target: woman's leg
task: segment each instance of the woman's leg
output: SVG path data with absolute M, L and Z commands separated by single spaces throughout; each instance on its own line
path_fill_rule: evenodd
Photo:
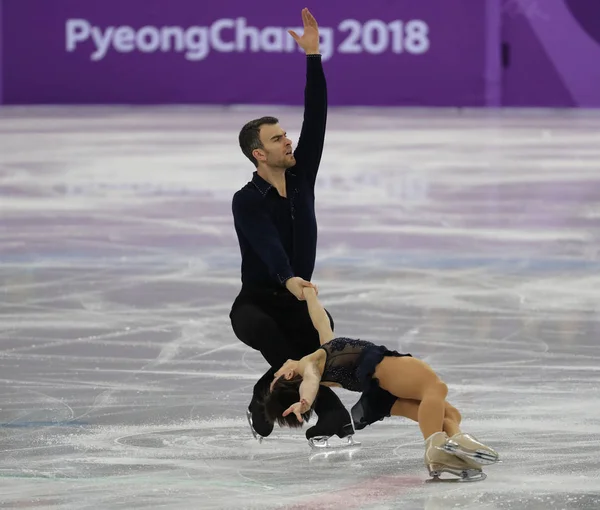
M 406 399 L 397 399 L 391 410 L 391 414 L 395 416 L 400 416 L 408 418 L 414 421 L 418 422 L 418 411 L 420 403 L 419 401 Z M 457 409 L 455 408 L 447 402 L 445 404 L 445 414 L 443 422 L 443 430 L 449 437 L 461 432 L 460 428 L 461 416 Z
M 457 431 L 450 433 L 449 431 L 445 430 L 450 437 L 456 434 L 461 432 L 460 428 L 460 424 L 462 420 L 462 416 L 460 412 L 453 406 L 446 401 L 445 412 L 445 417 L 444 424 L 448 419 L 453 425 L 454 423 Z
M 462 432 L 460 428 L 461 418 L 460 412 L 446 401 L 445 411 L 445 415 L 443 423 L 443 430 L 458 446 L 454 445 L 454 453 L 463 459 L 470 459 L 470 461 L 480 465 L 492 464 L 498 461 L 499 457 L 498 453 L 493 449 L 480 442 L 471 436 Z M 418 410 L 420 402 L 415 400 L 401 399 L 397 399 L 391 410 L 391 415 L 405 417 L 418 422 Z
M 374 377 L 378 379 L 380 387 L 401 399 L 406 399 L 420 401 L 418 409 L 418 422 L 424 438 L 426 439 L 432 435 L 443 430 L 446 404 L 445 400 L 448 389 L 446 385 L 429 366 L 421 360 L 411 357 L 385 357 L 377 366 Z

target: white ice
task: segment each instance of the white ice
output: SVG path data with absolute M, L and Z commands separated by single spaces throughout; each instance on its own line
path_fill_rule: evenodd
M 362 448 L 338 455 L 312 455 L 301 431 L 278 429 L 260 445 L 251 437 L 244 415 L 254 383 L 267 367 L 260 355 L 235 339 L 227 315 L 239 287 L 240 257 L 230 214 L 231 195 L 251 177 L 252 167 L 237 148 L 237 130 L 248 119 L 272 113 L 295 138 L 303 115 L 298 108 L 74 108 L 12 107 L 0 111 L 0 505 L 10 508 L 132 509 L 137 508 L 210 509 L 273 508 L 591 510 L 600 506 L 600 111 L 480 111 L 365 109 L 332 109 L 317 191 L 320 234 L 316 275 L 323 301 L 335 318 L 337 333 L 368 339 L 425 359 L 450 385 L 449 400 L 463 412 L 463 428 L 499 450 L 504 463 L 486 468 L 487 481 L 469 484 L 426 484 L 422 439 L 416 423 L 393 417 L 356 434 Z M 338 390 L 349 407 L 359 396 Z

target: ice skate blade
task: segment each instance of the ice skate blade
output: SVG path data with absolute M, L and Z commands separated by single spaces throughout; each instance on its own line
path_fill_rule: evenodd
M 493 454 L 485 450 L 469 450 L 462 447 L 456 442 L 449 440 L 443 445 L 436 448 L 438 449 L 452 454 L 460 458 L 471 460 L 481 465 L 490 465 L 500 461 L 499 456 Z
M 480 470 L 474 469 L 456 469 L 438 465 L 429 465 L 428 468 L 431 479 L 426 481 L 429 483 L 462 483 L 484 481 L 488 476 Z M 440 478 L 444 472 L 454 476 L 454 478 Z
M 352 435 L 349 435 L 342 439 L 338 440 L 337 439 L 333 440 L 328 436 L 316 436 L 308 440 L 308 443 L 311 448 L 315 450 L 336 449 L 341 449 L 354 448 L 360 446 L 362 443 L 355 441 Z
M 262 442 L 264 438 L 261 436 L 254 430 L 252 418 L 252 413 L 248 410 L 246 410 L 246 415 L 250 428 L 252 434 L 255 439 L 258 440 L 259 444 L 262 443 Z

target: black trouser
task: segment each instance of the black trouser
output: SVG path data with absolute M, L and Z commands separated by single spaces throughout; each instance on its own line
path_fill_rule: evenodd
M 319 336 L 311 321 L 306 302 L 297 300 L 288 290 L 277 291 L 249 290 L 242 289 L 232 307 L 230 315 L 231 323 L 235 334 L 243 343 L 260 352 L 271 367 L 256 384 L 253 391 L 254 397 L 259 397 L 267 391 L 276 371 L 289 359 L 297 360 L 317 350 L 320 345 Z M 340 416 L 345 422 L 338 425 L 340 426 L 350 423 L 349 414 L 338 397 L 329 387 L 320 386 L 314 409 L 319 418 L 333 411 L 341 411 Z M 334 321 L 327 311 L 332 329 Z M 331 431 L 332 435 L 338 431 Z

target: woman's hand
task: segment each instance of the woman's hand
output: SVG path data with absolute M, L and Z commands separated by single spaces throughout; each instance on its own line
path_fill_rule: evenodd
M 311 408 L 311 404 L 305 399 L 301 399 L 301 401 L 296 403 L 291 406 L 282 414 L 284 417 L 292 413 L 294 413 L 297 418 L 299 422 L 303 423 L 302 414 L 307 412 Z

